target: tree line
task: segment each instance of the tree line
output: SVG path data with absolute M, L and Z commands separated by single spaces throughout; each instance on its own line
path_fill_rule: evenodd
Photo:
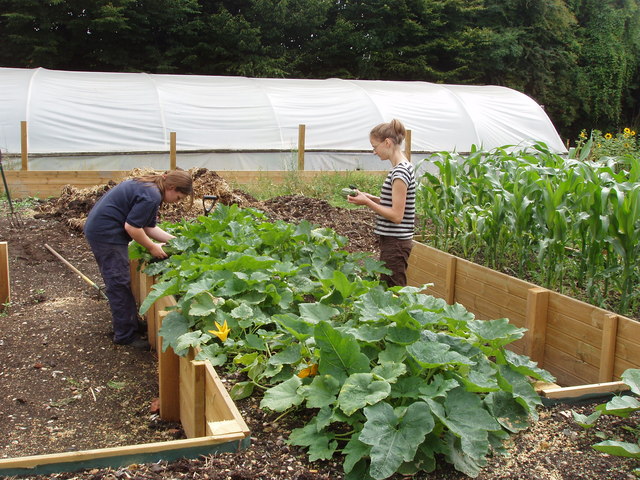
M 295 78 L 338 78 L 502 85 L 524 92 L 542 105 L 564 138 L 575 138 L 581 129 L 611 131 L 640 125 L 640 0 L 0 0 L 0 66 L 85 71 L 101 71 Z

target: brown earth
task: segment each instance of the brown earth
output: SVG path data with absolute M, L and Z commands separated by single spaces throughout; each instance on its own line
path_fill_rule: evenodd
M 59 197 L 30 210 L 21 210 L 23 225 L 12 225 L 5 201 L 0 201 L 0 241 L 8 241 L 12 299 L 0 312 L 0 458 L 126 445 L 183 438 L 181 426 L 160 421 L 157 411 L 156 353 L 143 352 L 112 344 L 109 307 L 95 289 L 45 248 L 47 244 L 94 282 L 101 283 L 99 272 L 80 230 L 87 212 L 109 185 L 87 190 L 66 187 Z M 510 457 L 495 456 L 478 476 L 480 480 L 517 479 L 526 480 L 633 479 L 637 461 L 601 454 L 590 447 L 602 438 L 638 439 L 622 426 L 638 428 L 638 415 L 627 420 L 604 416 L 596 429 L 584 430 L 572 421 L 570 409 L 590 414 L 595 403 L 581 405 L 558 405 L 540 409 L 540 420 L 527 431 L 513 437 L 509 446 Z M 258 408 L 259 398 L 249 398 L 236 403 L 252 433 L 251 446 L 244 451 L 178 461 L 21 478 L 98 479 L 142 478 L 151 479 L 199 479 L 266 480 L 293 479 L 303 480 L 342 479 L 340 462 L 308 462 L 303 451 L 284 444 L 289 431 L 303 422 L 303 415 L 280 418 Z M 262 209 L 271 218 L 294 222 L 306 219 L 318 225 L 331 227 L 350 240 L 349 250 L 373 252 L 377 249 L 372 231 L 372 216 L 368 211 L 333 208 L 323 200 L 304 197 L 279 197 L 260 203 L 241 191 L 231 189 L 223 178 L 205 169 L 193 170 L 197 200 L 190 209 L 173 206 L 160 212 L 163 219 L 193 218 L 203 213 L 202 194 L 218 195 L 222 203 Z M 438 472 L 413 478 L 455 480 L 468 478 L 443 463 Z M 222 379 L 230 386 L 232 379 Z

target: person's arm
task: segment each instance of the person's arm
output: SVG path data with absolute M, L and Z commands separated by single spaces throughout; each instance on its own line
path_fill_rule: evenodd
M 156 227 L 144 227 L 145 234 L 151 238 L 159 242 L 164 243 L 168 242 L 171 239 L 175 238 L 175 236 L 170 234 L 159 227 L 155 226 Z
M 406 203 L 407 189 L 407 185 L 402 180 L 396 179 L 392 185 L 392 207 L 381 206 L 379 197 L 358 191 L 358 195 L 352 197 L 348 197 L 348 202 L 366 206 L 378 214 L 390 221 L 397 224 L 401 223 L 404 216 L 404 212 Z
M 151 255 L 157 258 L 167 258 L 168 256 L 164 251 L 161 244 L 155 243 L 146 232 L 146 228 L 139 228 L 125 222 L 124 226 L 125 230 L 131 238 L 149 251 Z

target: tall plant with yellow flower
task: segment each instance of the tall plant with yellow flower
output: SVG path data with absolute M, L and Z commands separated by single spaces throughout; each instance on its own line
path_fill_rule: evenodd
M 589 160 L 596 161 L 604 157 L 622 157 L 627 155 L 631 155 L 635 157 L 640 157 L 640 137 L 634 129 L 627 127 L 621 132 L 614 133 L 608 132 L 604 132 L 594 129 L 589 136 L 586 130 L 582 130 L 576 143 L 576 149 L 581 150 L 587 148 L 589 151 L 587 158 Z

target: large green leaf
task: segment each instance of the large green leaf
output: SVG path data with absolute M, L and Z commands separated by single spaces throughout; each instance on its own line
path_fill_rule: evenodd
M 170 345 L 174 350 L 179 338 L 183 335 L 189 332 L 189 322 L 182 314 L 177 311 L 171 311 L 163 318 L 161 329 L 160 327 L 158 334 L 163 337 L 162 347 L 163 353 Z
M 433 400 L 427 400 L 433 412 L 449 430 L 461 439 L 461 444 L 465 454 L 476 460 L 485 457 L 489 450 L 489 444 L 487 431 L 499 430 L 501 426 L 496 420 L 485 408 L 479 396 L 467 391 L 459 386 L 449 392 L 443 403 Z
M 357 463 L 362 459 L 369 456 L 371 450 L 371 446 L 364 443 L 359 440 L 358 435 L 353 435 L 347 444 L 344 448 L 342 453 L 346 456 L 343 465 L 343 469 L 346 474 L 349 474 Z
M 433 430 L 435 423 L 429 407 L 425 402 L 417 401 L 408 406 L 401 415 L 394 411 L 393 407 L 384 401 L 363 409 L 367 420 L 359 436 L 359 441 L 372 446 L 370 454 L 371 460 L 370 475 L 377 480 L 387 478 L 395 473 L 402 463 L 413 460 L 419 445 L 424 441 L 426 435 Z
M 513 352 L 509 350 L 502 350 L 502 353 L 506 362 L 510 365 L 512 369 L 524 376 L 528 376 L 551 383 L 555 381 L 555 377 L 545 370 L 538 367 L 536 362 L 533 362 L 530 358 Z
M 407 369 L 406 365 L 403 363 L 389 362 L 385 362 L 381 364 L 374 367 L 372 371 L 373 375 L 381 378 L 385 380 L 390 383 L 396 383 L 398 378 L 406 373 Z
M 298 388 L 302 385 L 302 381 L 298 376 L 294 376 L 289 379 L 267 390 L 266 391 L 260 405 L 261 408 L 268 408 L 274 411 L 281 412 L 293 406 L 300 405 L 305 398 L 297 392 Z
M 621 377 L 622 381 L 630 387 L 631 391 L 637 395 L 640 395 L 640 369 L 627 369 L 622 373 Z
M 191 302 L 189 307 L 188 314 L 194 316 L 206 316 L 214 312 L 218 307 L 225 302 L 221 299 L 215 298 L 209 292 L 205 292 L 192 298 Z
M 338 405 L 346 415 L 350 416 L 356 411 L 365 407 L 379 402 L 387 397 L 392 389 L 388 381 L 380 380 L 374 380 L 373 374 L 369 373 L 355 373 L 348 377 L 342 386 L 338 398 Z
M 520 403 L 516 402 L 513 396 L 509 392 L 500 391 L 498 392 L 492 392 L 485 397 L 485 402 L 494 418 L 507 430 L 511 432 L 516 433 L 529 427 L 530 425 L 528 412 Z
M 626 418 L 631 414 L 640 410 L 640 401 L 635 397 L 628 395 L 616 395 L 608 402 L 606 404 L 597 406 L 596 409 L 604 414 L 609 414 L 621 417 Z
M 640 459 L 640 445 L 631 443 L 611 440 L 607 440 L 593 445 L 594 450 L 595 449 L 611 455 Z
M 324 431 L 319 431 L 314 423 L 311 423 L 302 428 L 294 429 L 289 436 L 288 443 L 292 445 L 304 446 L 308 448 L 309 454 L 309 460 L 311 462 L 322 459 L 331 459 L 338 445 L 332 433 Z
M 291 364 L 296 363 L 301 360 L 301 348 L 300 344 L 295 344 L 289 346 L 283 350 L 273 355 L 269 358 L 268 363 L 274 365 Z
M 178 284 L 178 278 L 173 278 L 166 281 L 161 281 L 153 285 L 151 290 L 142 303 L 139 310 L 140 315 L 144 315 L 157 299 L 170 295 L 175 295 L 179 293 Z
M 447 447 L 446 456 L 450 463 L 452 463 L 457 470 L 472 478 L 477 477 L 482 467 L 487 463 L 485 457 L 479 457 L 475 456 L 473 451 L 469 447 L 476 443 L 472 440 L 465 441 L 448 431 L 444 438 Z
M 340 313 L 336 308 L 320 303 L 303 303 L 298 305 L 300 311 L 300 315 L 302 319 L 312 324 L 316 324 L 322 321 L 329 321 L 331 318 Z
M 432 368 L 441 367 L 447 365 L 475 365 L 474 361 L 452 350 L 450 346 L 439 342 L 433 342 L 419 341 L 407 347 L 407 352 L 424 368 Z
M 498 382 L 503 390 L 511 393 L 518 403 L 519 403 L 529 411 L 532 416 L 537 417 L 536 410 L 536 406 L 542 403 L 541 399 L 531 384 L 528 379 L 506 365 L 498 365 Z
M 350 375 L 354 373 L 369 372 L 369 360 L 367 356 L 361 353 L 359 344 L 352 336 L 342 333 L 331 326 L 328 322 L 322 321 L 314 328 L 314 334 L 317 345 L 321 352 L 319 364 L 319 371 L 323 374 L 330 374 L 342 382 Z
M 503 318 L 495 320 L 470 320 L 468 323 L 469 330 L 475 333 L 480 338 L 486 341 L 494 347 L 498 347 L 506 345 L 521 338 L 527 329 L 519 328 L 509 323 L 509 319 Z
M 199 347 L 201 343 L 205 343 L 212 338 L 208 334 L 204 334 L 199 330 L 197 331 L 191 331 L 179 336 L 171 345 L 177 355 L 182 356 L 186 355 L 190 348 L 194 347 Z
M 298 393 L 306 399 L 306 406 L 309 408 L 320 408 L 332 405 L 336 403 L 337 396 L 340 391 L 340 385 L 337 379 L 329 375 L 318 375 L 313 378 L 311 384 L 302 386 L 298 389 Z

